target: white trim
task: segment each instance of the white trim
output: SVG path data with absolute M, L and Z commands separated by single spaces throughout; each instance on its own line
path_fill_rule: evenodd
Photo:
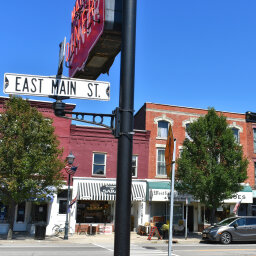
M 236 124 L 236 122 L 231 123 L 233 124 L 228 124 L 229 129 L 230 128 L 234 128 L 238 129 L 241 134 L 243 132 L 243 128 L 240 126 Z
M 165 148 L 161 147 L 157 147 L 156 150 L 156 176 L 154 177 L 163 177 L 163 178 L 167 177 L 166 168 L 165 169 L 165 174 L 158 174 L 158 150 L 165 150 Z
M 107 153 L 105 152 L 95 152 L 94 150 L 92 157 L 92 176 L 98 176 L 103 177 L 101 176 L 106 176 L 106 169 L 107 157 Z M 96 154 L 100 154 L 105 156 L 104 159 L 104 173 L 102 174 L 98 174 L 94 173 L 94 155 Z M 102 163 L 101 165 L 103 165 Z
M 183 126 L 186 130 L 186 125 L 192 123 L 193 123 L 193 122 L 198 120 L 198 118 L 194 117 L 190 117 L 190 118 L 183 121 L 182 122 L 182 128 Z
M 207 110 L 203 109 L 202 110 L 206 111 L 206 113 L 204 114 L 199 114 L 186 112 L 176 111 L 172 111 L 160 109 L 155 109 L 147 108 L 146 111 L 149 111 L 159 113 L 166 114 L 170 114 L 186 116 L 194 116 L 195 118 L 199 118 L 199 117 L 207 115 Z M 235 118 L 227 117 L 226 116 L 227 120 L 232 121 L 242 122 L 246 122 L 245 119 L 239 118 Z M 216 111 L 216 112 L 232 114 L 241 114 L 239 113 L 235 113 L 223 111 Z M 186 108 L 189 109 L 193 109 L 197 110 L 194 108 Z
M 155 144 L 155 147 L 158 148 L 166 148 L 166 144 Z
M 167 114 L 161 114 L 163 115 L 154 118 L 154 124 L 158 124 L 159 121 L 165 121 L 169 123 L 173 126 L 174 121 L 170 118 L 165 115 Z
M 132 177 L 137 178 L 138 174 L 138 155 L 132 155 L 132 157 L 135 157 L 136 161 L 135 159 L 136 164 L 135 169 L 135 175 L 132 175 Z

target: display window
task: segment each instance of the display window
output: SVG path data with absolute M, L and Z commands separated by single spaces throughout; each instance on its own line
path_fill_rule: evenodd
M 108 202 L 104 201 L 85 201 L 79 200 L 77 204 L 77 223 L 111 223 L 112 219 L 111 214 L 111 206 Z
M 1 201 L 0 203 L 0 223 L 5 223 L 7 222 L 7 218 L 8 206 L 4 205 Z

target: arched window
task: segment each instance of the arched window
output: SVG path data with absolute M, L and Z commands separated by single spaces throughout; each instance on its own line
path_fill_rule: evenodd
M 254 153 L 256 153 L 256 128 L 253 128 L 253 135 L 254 149 Z
M 240 138 L 239 129 L 234 127 L 230 128 L 232 129 L 234 136 L 236 142 L 239 143 L 240 143 Z
M 190 125 L 190 123 L 186 123 L 185 126 L 185 138 L 189 139 L 190 140 L 191 140 L 190 136 L 189 136 L 187 131 Z
M 166 139 L 168 135 L 168 131 L 169 123 L 166 121 L 158 121 L 158 126 L 157 137 L 161 138 Z

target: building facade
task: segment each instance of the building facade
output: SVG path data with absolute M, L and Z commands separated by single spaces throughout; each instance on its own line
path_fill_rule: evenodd
M 86 232 L 93 227 L 96 232 L 110 232 L 114 231 L 115 210 L 117 160 L 117 141 L 108 129 L 90 126 L 74 125 L 67 119 L 56 117 L 52 108 L 52 102 L 30 101 L 31 105 L 37 108 L 45 117 L 53 120 L 53 125 L 63 151 L 64 159 L 71 151 L 75 156 L 74 166 L 79 166 L 71 181 L 71 199 L 74 203 L 70 209 L 69 216 L 70 232 L 82 230 Z M 188 136 L 185 129 L 189 124 L 207 113 L 208 110 L 151 103 L 145 103 L 135 115 L 133 143 L 132 174 L 132 187 L 131 230 L 137 230 L 139 226 L 144 226 L 152 222 L 166 223 L 169 219 L 170 211 L 170 180 L 165 168 L 165 151 L 168 129 L 171 123 L 176 143 L 176 159 L 179 157 L 184 139 Z M 242 198 L 242 203 L 239 209 L 239 215 L 249 215 L 256 214 L 256 192 L 255 188 L 256 166 L 256 123 L 248 123 L 245 119 L 245 114 L 223 112 L 219 112 L 226 116 L 229 124 L 233 131 L 237 142 L 243 146 L 244 154 L 249 159 L 248 178 L 244 184 L 244 189 L 229 199 L 225 200 L 217 210 L 216 215 L 221 218 L 228 216 L 233 210 L 237 202 Z M 55 224 L 64 226 L 66 220 L 67 184 L 61 190 L 56 192 L 55 196 L 46 198 L 40 202 L 27 201 L 18 205 L 16 210 L 14 230 L 34 233 L 36 223 L 43 222 L 47 225 L 46 234 L 51 235 Z M 208 219 L 207 210 L 199 201 L 193 199 L 192 195 L 179 195 L 175 190 L 174 195 L 174 225 L 182 221 L 187 221 L 189 231 L 201 231 Z M 0 233 L 6 233 L 8 228 L 7 219 L 8 209 L 0 202 Z M 8 98 L 1 97 L 0 102 L 0 111 L 3 111 L 3 104 Z M 67 104 L 68 111 L 72 111 L 76 105 Z M 67 182 L 68 174 L 63 170 Z M 188 215 L 186 218 L 186 206 Z
M 151 185 L 155 187 L 154 193 L 162 194 L 167 193 L 168 189 L 165 185 L 167 180 L 169 180 L 165 167 L 165 150 L 169 124 L 171 125 L 176 142 L 176 160 L 182 151 L 182 146 L 184 139 L 189 136 L 186 132 L 186 127 L 201 116 L 206 115 L 208 110 L 168 105 L 149 103 L 145 103 L 135 115 L 135 129 L 150 130 L 150 141 L 148 177 L 150 180 L 149 193 Z M 174 215 L 174 224 L 181 220 L 186 221 L 185 211 L 186 199 L 188 203 L 188 223 L 189 231 L 201 231 L 203 227 L 207 222 L 207 210 L 199 202 L 188 196 L 187 199 L 175 192 Z M 253 193 L 251 188 L 255 183 L 255 168 L 252 162 L 248 169 L 248 178 L 245 182 L 245 186 L 244 190 L 239 192 L 231 199 L 225 200 L 222 206 L 217 210 L 216 215 L 222 218 L 230 214 L 241 196 L 244 199 L 240 208 L 240 215 L 251 215 L 251 206 L 253 199 Z M 237 142 L 243 146 L 244 153 L 246 157 L 252 157 L 247 154 L 249 149 L 247 144 L 248 136 L 248 126 L 245 120 L 245 114 L 222 112 L 218 112 L 225 116 L 229 125 L 232 129 Z M 157 197 L 150 200 L 150 222 L 157 216 L 165 220 L 169 218 L 169 200 L 168 196 L 164 198 Z

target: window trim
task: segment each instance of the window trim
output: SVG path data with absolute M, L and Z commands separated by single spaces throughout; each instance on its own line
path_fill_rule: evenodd
M 137 178 L 138 176 L 138 155 L 132 155 L 132 157 L 135 157 L 136 161 L 135 159 L 136 163 L 135 170 L 135 175 L 132 175 L 133 178 Z M 133 166 L 132 167 L 133 169 Z
M 256 161 L 254 161 L 254 186 L 256 186 Z
M 238 123 L 234 122 L 228 125 L 228 127 L 232 129 L 233 128 L 237 129 L 238 131 L 238 137 L 239 141 L 237 143 L 241 145 L 240 140 L 240 134 L 243 133 L 243 128 L 240 126 L 236 124 Z
M 156 139 L 167 140 L 169 127 L 170 127 L 170 123 L 167 121 L 163 120 L 159 120 L 157 123 L 157 135 Z M 159 129 L 159 122 L 163 122 L 167 123 L 167 130 L 166 137 L 162 137 L 158 135 Z
M 253 127 L 253 148 L 255 155 L 256 153 L 256 127 Z M 254 130 L 255 132 L 255 137 L 254 134 Z
M 236 143 L 240 144 L 240 129 L 236 127 L 233 127 L 233 126 L 229 128 L 232 130 L 235 140 Z M 236 141 L 236 135 L 235 137 L 234 130 L 237 130 L 238 134 L 237 138 L 238 137 Z
M 92 157 L 92 176 L 105 177 L 106 177 L 106 169 L 107 157 L 107 153 L 105 152 L 95 152 L 97 151 L 93 152 Z M 104 155 L 104 166 L 103 164 L 104 168 L 104 173 L 102 174 L 95 174 L 94 171 L 94 156 L 95 154 L 99 154 Z
M 60 213 L 60 201 L 65 201 L 67 205 L 67 198 L 59 198 L 57 199 L 58 207 L 58 215 L 65 215 L 66 213 L 66 209 L 65 212 L 64 213 Z M 66 206 L 64 207 L 66 208 Z
M 163 121 L 167 122 L 168 124 L 168 131 L 169 129 L 170 125 L 173 126 L 174 121 L 170 118 L 166 117 L 166 115 L 164 114 L 161 116 L 155 117 L 154 120 L 154 124 L 156 124 L 157 125 L 156 138 L 156 139 L 161 140 L 167 140 L 167 137 L 166 138 L 164 137 L 159 137 L 158 135 L 158 122 Z M 167 130 L 167 135 L 168 137 L 168 132 Z
M 158 154 L 159 150 L 165 150 L 165 148 L 163 147 L 157 147 L 156 150 L 156 177 L 159 178 L 167 178 L 166 165 L 165 168 L 165 174 L 162 174 L 158 173 Z M 165 163 L 165 158 L 164 160 L 164 165 Z

